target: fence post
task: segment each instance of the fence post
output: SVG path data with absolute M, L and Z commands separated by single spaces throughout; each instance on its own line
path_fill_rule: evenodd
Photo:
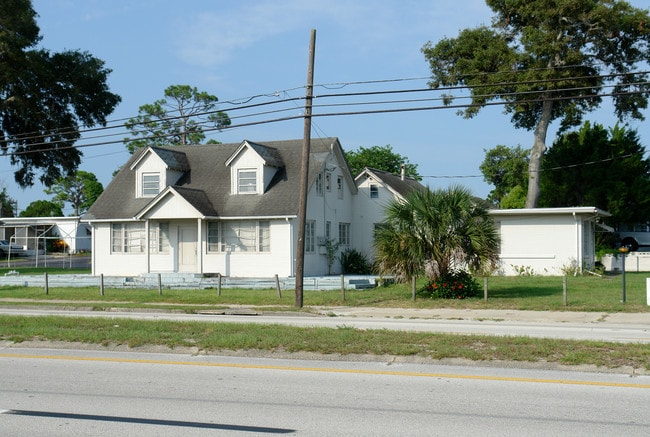
M 276 289 L 278 294 L 278 298 L 281 299 L 282 297 L 281 291 L 278 274 L 275 274 L 275 279 Z
M 45 294 L 48 295 L 49 293 L 49 285 L 48 276 L 48 272 L 45 272 L 44 274 L 45 290 Z
M 161 275 L 159 272 L 157 276 L 158 288 L 158 292 L 162 297 L 162 286 Z
M 346 300 L 345 281 L 344 274 L 341 274 L 340 277 L 340 287 L 342 295 L 342 300 L 344 301 Z
M 487 301 L 488 299 L 488 278 L 489 277 L 485 276 L 483 282 L 484 300 Z
M 102 272 L 100 275 L 100 295 L 103 296 L 104 296 L 105 292 L 104 291 L 104 276 Z
M 221 296 L 222 278 L 221 274 L 219 273 L 217 273 L 218 282 L 217 286 L 218 296 Z
M 416 301 L 416 276 L 413 276 L 412 279 L 412 300 L 415 301 Z
M 567 298 L 567 277 L 565 274 L 563 277 L 563 305 L 566 306 L 568 305 Z

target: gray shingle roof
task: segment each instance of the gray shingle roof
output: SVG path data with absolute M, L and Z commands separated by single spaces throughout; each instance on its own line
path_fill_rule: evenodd
M 214 215 L 219 217 L 294 216 L 298 215 L 298 202 L 300 191 L 301 152 L 303 139 L 262 142 L 256 144 L 262 146 L 267 158 L 278 164 L 282 164 L 264 194 L 230 194 L 230 168 L 224 165 L 228 158 L 240 147 L 241 143 L 180 146 L 165 148 L 152 148 L 156 153 L 163 154 L 167 152 L 178 162 L 182 161 L 181 154 L 185 156 L 187 164 L 185 173 L 174 187 L 177 192 L 206 216 Z M 136 198 L 135 181 L 135 171 L 129 168 L 143 151 L 135 153 L 116 175 L 83 218 L 85 220 L 121 220 L 133 218 L 153 200 L 149 198 Z M 323 166 L 331 147 L 340 148 L 337 138 L 320 138 L 311 140 L 309 182 L 311 187 L 316 174 Z
M 175 150 L 171 150 L 159 147 L 151 147 L 158 155 L 167 165 L 170 169 L 180 171 L 185 171 L 189 170 L 189 164 L 186 156 L 184 152 Z
M 364 170 L 373 175 L 385 184 L 391 187 L 396 192 L 404 198 L 410 191 L 417 190 L 423 190 L 427 188 L 414 178 L 405 177 L 403 181 L 400 174 L 398 175 L 388 172 L 371 168 L 365 168 Z M 363 170 L 362 172 L 359 176 L 363 175 Z
M 253 142 L 247 141 L 248 144 L 259 154 L 266 164 L 273 167 L 280 168 L 284 166 L 283 160 L 279 153 L 277 149 Z

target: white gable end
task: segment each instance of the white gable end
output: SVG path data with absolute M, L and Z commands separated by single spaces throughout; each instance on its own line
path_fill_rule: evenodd
M 144 211 L 142 218 L 151 219 L 172 219 L 201 218 L 201 214 L 183 198 L 172 191 L 169 191 L 156 201 L 154 205 Z
M 245 141 L 226 163 L 231 168 L 231 194 L 262 194 L 266 191 L 278 168 L 266 164 L 265 160 L 252 148 L 251 149 Z
M 162 159 L 150 147 L 139 159 L 135 161 L 131 167 L 135 175 L 135 193 L 136 197 L 154 197 L 166 187 L 174 185 L 184 173 L 181 171 L 170 169 L 163 159 Z

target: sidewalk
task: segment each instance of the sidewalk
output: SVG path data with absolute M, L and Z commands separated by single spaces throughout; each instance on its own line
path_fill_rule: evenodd
M 642 313 L 615 313 L 593 312 L 557 311 L 531 311 L 509 310 L 445 309 L 447 308 L 425 309 L 354 307 L 330 307 L 328 308 L 318 308 L 318 312 L 325 315 L 334 315 L 338 317 L 400 318 L 409 319 L 471 320 L 508 321 L 516 321 L 534 323 L 583 323 L 612 324 L 646 324 L 650 327 L 650 312 Z
M 489 309 L 410 308 L 356 307 L 340 306 L 336 307 L 308 306 L 304 309 L 312 310 L 315 317 L 322 316 L 335 316 L 341 318 L 355 318 L 396 319 L 488 321 L 492 322 L 508 321 L 545 324 L 556 323 L 622 325 L 647 325 L 650 330 L 650 312 L 627 313 L 617 312 L 610 313 L 604 312 L 548 311 L 505 310 Z M 303 312 L 271 311 L 265 312 L 263 307 L 251 305 L 225 305 L 229 309 L 219 308 L 225 313 L 236 314 L 241 311 L 248 315 L 254 312 L 270 316 L 306 316 Z M 15 303 L 21 303 L 38 302 L 45 305 L 49 300 L 10 298 L 0 298 L 0 308 L 6 302 L 12 302 L 11 308 L 16 308 Z M 58 300 L 57 303 L 77 303 L 81 302 L 91 305 L 95 303 L 106 303 L 102 301 L 88 301 Z M 143 303 L 142 308 L 148 312 L 156 312 L 156 310 Z M 155 305 L 166 305 L 160 302 Z M 67 311 L 72 309 L 66 306 Z M 130 311 L 138 311 L 136 308 Z M 167 312 L 161 309 L 161 313 Z

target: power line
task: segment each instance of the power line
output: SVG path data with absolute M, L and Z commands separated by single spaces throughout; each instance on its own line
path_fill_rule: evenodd
M 391 108 L 374 110 L 339 112 L 312 114 L 313 117 L 325 117 L 349 115 L 361 115 L 432 110 L 441 109 L 465 109 L 475 106 L 482 106 L 505 105 L 512 102 L 506 101 L 486 102 L 479 105 L 472 104 L 424 106 L 405 108 Z M 16 149 L 23 149 L 5 153 L 9 155 L 22 155 L 34 152 L 43 152 L 68 149 L 74 147 L 80 148 L 120 143 L 124 142 L 124 138 L 118 141 L 100 141 L 86 144 L 62 145 L 68 142 L 64 140 L 17 145 L 10 145 Z M 389 94 L 424 92 L 428 93 L 452 90 L 470 90 L 478 87 L 455 86 L 435 89 L 404 89 L 355 93 L 328 94 L 315 96 L 316 99 L 324 98 L 358 96 L 369 96 Z M 412 99 L 326 104 L 313 106 L 323 108 L 328 107 L 374 105 L 380 104 L 387 105 L 402 103 L 411 103 L 431 101 L 449 101 L 450 96 L 423 99 Z M 219 131 L 256 125 L 291 120 L 304 117 L 299 115 L 243 123 L 222 127 L 203 129 L 203 132 Z M 636 91 L 594 94 L 588 95 L 574 95 L 554 97 L 550 100 L 587 99 L 599 98 L 607 96 L 642 94 L 650 92 L 645 89 Z M 292 97 L 283 99 L 241 106 L 232 110 L 248 109 L 291 102 L 295 105 L 303 97 Z M 530 94 L 578 91 L 592 88 L 593 87 L 580 87 L 509 93 L 503 93 L 502 97 Z M 265 111 L 231 117 L 233 119 L 242 119 L 290 111 L 296 108 L 285 108 L 269 111 Z M 78 131 L 82 133 L 101 131 L 113 129 L 126 128 L 127 124 L 115 126 L 107 126 Z M 128 134 L 130 132 L 120 132 L 116 133 L 95 136 L 85 139 L 105 138 Z M 489 98 L 494 96 L 488 95 L 462 96 L 454 99 Z M 157 123 L 182 118 L 180 115 L 150 122 Z M 171 135 L 145 136 L 138 139 L 153 139 L 164 138 Z M 38 146 L 63 144 L 59 147 L 41 148 L 34 150 L 28 150 Z M 544 83 L 549 81 L 528 81 L 508 85 Z M 223 110 L 217 110 L 194 114 L 193 116 L 214 114 Z M 519 100 L 518 103 L 539 103 L 538 99 Z M 648 82 L 638 82 L 625 85 L 632 86 L 648 85 Z M 638 75 L 648 73 L 647 71 L 628 73 Z M 611 88 L 617 85 L 605 85 L 600 88 Z M 40 135 L 30 138 L 35 139 L 44 137 Z M 576 77 L 581 80 L 587 77 Z M 570 80 L 563 77 L 563 81 Z M 257 96 L 270 96 L 266 94 Z
M 318 95 L 313 97 L 320 99 L 324 98 L 362 96 L 370 96 L 386 94 L 421 93 L 427 93 L 431 92 L 473 90 L 488 87 L 499 87 L 503 86 L 514 87 L 525 85 L 545 84 L 581 80 L 590 80 L 635 75 L 647 75 L 650 71 L 637 71 L 633 72 L 588 76 L 579 76 L 563 78 L 531 80 L 515 82 L 505 82 L 490 84 L 448 86 L 444 87 L 430 88 L 403 89 Z M 96 127 L 84 129 L 70 128 L 63 128 L 51 131 L 50 135 L 57 134 L 64 135 L 77 132 L 81 134 L 112 129 L 126 128 L 130 125 L 144 125 L 176 120 L 189 117 L 181 115 L 168 115 L 167 117 L 150 121 L 130 123 L 135 117 L 118 119 L 120 121 L 129 120 L 119 125 Z M 240 105 L 228 111 L 233 111 L 283 103 L 301 101 L 305 97 L 295 97 L 247 105 L 243 104 L 257 98 L 264 97 L 279 97 L 279 92 L 261 94 L 241 99 L 234 99 L 222 103 Z M 580 87 L 547 89 L 522 92 L 500 93 L 504 95 L 519 95 L 527 93 L 560 92 L 569 92 L 581 89 L 589 89 L 589 86 Z M 351 82 L 332 84 L 342 86 L 362 84 L 388 83 L 423 79 L 421 78 L 404 78 L 380 80 Z M 19 135 L 16 139 L 25 140 L 43 138 L 42 134 L 38 132 L 32 132 Z M 224 111 L 220 108 L 214 110 L 192 114 L 189 118 L 210 115 Z M 66 143 L 66 139 L 53 142 L 34 143 L 27 145 L 19 145 L 11 147 L 31 147 L 46 144 Z M 628 87 L 636 85 L 647 84 L 647 81 L 624 84 Z M 467 97 L 463 96 L 459 97 L 445 96 L 434 100 L 441 100 Z M 491 94 L 472 96 L 476 98 L 490 98 Z M 300 89 L 304 87 L 295 87 L 283 92 L 288 95 L 288 91 Z M 242 117 L 263 115 L 263 112 Z M 601 86 L 606 88 L 616 86 L 612 84 Z M 360 104 L 380 104 L 369 102 L 357 103 Z M 327 83 L 319 86 L 328 88 Z M 390 104 L 396 102 L 384 101 Z M 172 111 L 167 114 L 170 114 L 178 111 Z

